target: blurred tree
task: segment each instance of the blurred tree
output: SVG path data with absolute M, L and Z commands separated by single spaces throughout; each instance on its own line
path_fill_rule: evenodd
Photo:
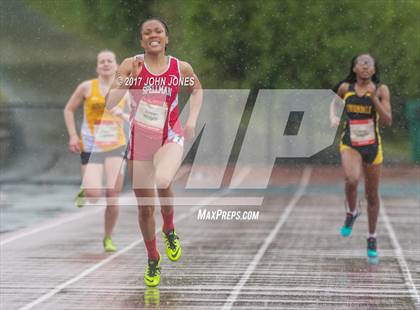
M 412 0 L 345 0 L 341 1 L 325 0 L 238 1 L 234 0 L 168 1 L 137 1 L 121 0 L 115 1 L 93 0 L 51 1 L 27 0 L 32 5 L 61 23 L 68 24 L 74 32 L 92 35 L 126 57 L 139 50 L 138 23 L 150 16 L 158 15 L 169 21 L 170 33 L 169 52 L 192 63 L 206 88 L 330 88 L 347 75 L 352 57 L 357 54 L 369 52 L 376 58 L 380 66 L 382 81 L 390 86 L 393 102 L 395 124 L 393 128 L 405 128 L 402 103 L 410 98 L 419 98 L 420 62 L 419 44 L 420 34 L 420 1 Z
M 207 87 L 222 88 L 330 88 L 347 75 L 352 56 L 362 53 L 371 53 L 379 63 L 382 81 L 390 87 L 393 101 L 394 121 L 393 132 L 406 127 L 403 110 L 405 101 L 410 98 L 419 98 L 420 62 L 419 44 L 420 40 L 420 1 L 410 0 L 395 1 L 391 0 L 375 1 L 347 0 L 343 1 L 325 0 L 321 1 L 299 0 L 265 1 L 193 1 L 186 3 L 180 9 L 184 17 L 180 22 L 182 28 L 195 29 L 185 33 L 182 53 L 195 64 L 201 72 L 201 78 Z
M 104 48 L 112 49 L 116 51 L 118 55 L 122 54 L 125 57 L 132 54 L 133 49 L 139 50 L 139 38 L 138 27 L 140 22 L 146 18 L 153 16 L 154 1 L 140 0 L 135 1 L 125 0 L 110 1 L 102 0 L 73 0 L 69 1 L 57 0 L 44 1 L 42 0 L 25 0 L 34 9 L 46 15 L 53 21 L 59 24 L 68 31 L 76 34 L 93 46 L 96 50 Z
M 92 0 L 84 0 L 86 15 L 86 28 L 91 29 L 94 33 L 103 38 L 110 39 L 121 46 L 138 49 L 139 47 L 139 33 L 138 28 L 141 21 L 153 15 L 152 9 L 153 5 L 153 1 L 140 1 L 122 0 L 114 1 Z

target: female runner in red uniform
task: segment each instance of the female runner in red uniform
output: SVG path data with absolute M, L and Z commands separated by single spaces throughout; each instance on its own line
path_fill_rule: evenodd
M 128 150 L 129 170 L 132 176 L 134 192 L 137 198 L 139 213 L 139 224 L 148 254 L 148 264 L 144 276 L 144 281 L 147 286 L 157 286 L 160 281 L 160 255 L 157 250 L 155 232 L 154 206 L 153 201 L 156 186 L 161 206 L 161 212 L 163 219 L 163 234 L 168 258 L 173 261 L 177 261 L 181 256 L 181 249 L 178 238 L 174 228 L 173 218 L 174 214 L 173 201 L 173 193 L 170 186 L 175 175 L 181 164 L 183 152 L 184 137 L 191 140 L 194 136 L 196 123 L 202 102 L 202 92 L 201 85 L 191 66 L 187 63 L 166 54 L 166 47 L 168 43 L 168 26 L 158 18 L 152 18 L 143 22 L 140 27 L 141 39 L 141 46 L 144 50 L 144 54 L 125 59 L 118 70 L 117 76 L 112 89 L 129 89 L 131 99 L 130 138 Z M 187 85 L 190 92 L 190 112 L 185 128 L 182 128 L 179 118 L 178 95 L 182 80 Z M 123 93 L 116 91 L 111 91 L 108 95 L 108 108 L 114 106 Z

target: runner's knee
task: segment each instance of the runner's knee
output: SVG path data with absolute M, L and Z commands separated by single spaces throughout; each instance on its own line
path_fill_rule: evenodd
M 109 197 L 114 197 L 118 196 L 120 191 L 117 189 L 106 189 L 106 196 Z
M 154 215 L 154 207 L 152 206 L 139 206 L 139 216 L 141 220 L 146 220 L 153 217 Z
M 164 189 L 168 188 L 169 187 L 171 183 L 171 179 L 167 176 L 163 174 L 157 173 L 155 176 L 155 181 L 157 188 Z
M 108 189 L 107 188 L 106 193 L 107 206 L 110 207 L 118 206 L 119 202 L 119 192 L 112 189 Z
M 368 207 L 373 206 L 379 206 L 379 197 L 378 193 L 368 193 L 364 195 L 367 201 Z
M 112 204 L 111 206 L 109 203 L 106 207 L 107 210 L 111 212 L 118 212 L 119 209 L 117 208 L 120 207 L 116 204 Z
M 103 192 L 99 189 L 84 189 L 87 200 L 91 203 L 96 203 L 99 199 L 101 196 L 101 192 Z
M 347 185 L 351 187 L 357 187 L 358 183 L 358 178 L 354 176 L 346 176 L 345 179 L 346 186 Z

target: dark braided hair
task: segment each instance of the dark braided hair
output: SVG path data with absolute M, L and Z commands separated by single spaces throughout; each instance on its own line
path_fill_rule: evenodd
M 377 86 L 380 82 L 380 79 L 379 68 L 375 59 L 369 54 L 361 54 L 354 56 L 351 61 L 351 64 L 349 72 L 346 78 L 342 80 L 334 86 L 332 90 L 333 90 L 336 94 L 341 84 L 346 82 L 350 84 L 355 83 L 357 80 L 356 74 L 352 71 L 356 63 L 357 58 L 362 55 L 368 55 L 374 59 L 375 74 L 374 74 L 371 79 Z
M 166 22 L 162 19 L 159 17 L 152 17 L 147 19 L 141 23 L 139 28 L 140 32 L 141 33 L 143 26 L 146 22 L 150 21 L 155 20 L 159 22 L 164 26 L 166 34 L 167 36 L 169 33 L 169 29 Z

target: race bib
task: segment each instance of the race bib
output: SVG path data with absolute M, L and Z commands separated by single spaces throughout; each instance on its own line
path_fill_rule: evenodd
M 150 128 L 163 130 L 165 124 L 167 113 L 167 107 L 165 103 L 162 105 L 156 105 L 144 102 L 145 101 L 140 100 L 135 117 L 135 120 L 140 123 Z
M 362 146 L 374 144 L 376 142 L 374 126 L 374 123 L 372 119 L 365 120 L 350 120 L 350 139 L 353 146 Z
M 95 124 L 94 127 L 95 143 L 99 146 L 109 146 L 113 145 L 118 144 L 119 140 L 118 130 L 118 126 L 115 122 L 111 121 L 104 121 L 104 120 L 99 123 Z

